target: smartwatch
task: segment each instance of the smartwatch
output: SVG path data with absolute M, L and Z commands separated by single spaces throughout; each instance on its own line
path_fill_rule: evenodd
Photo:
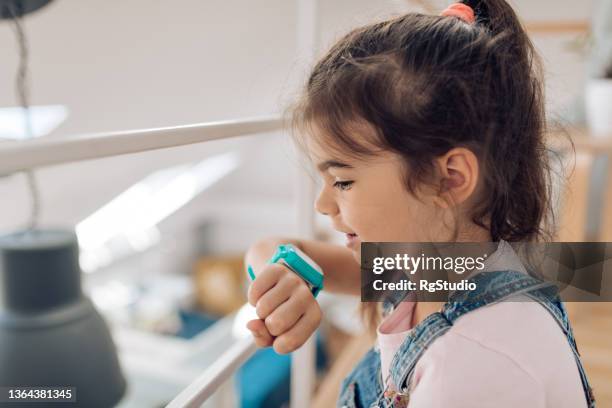
M 324 275 L 322 269 L 309 257 L 302 251 L 293 244 L 282 244 L 277 247 L 275 254 L 268 260 L 268 264 L 277 263 L 282 263 L 299 276 L 306 282 L 315 298 L 323 287 L 323 279 Z M 251 280 L 256 279 L 249 264 L 248 270 Z

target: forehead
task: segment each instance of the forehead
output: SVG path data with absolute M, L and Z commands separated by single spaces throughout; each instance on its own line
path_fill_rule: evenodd
M 339 147 L 334 147 L 322 144 L 318 138 L 310 138 L 307 142 L 308 155 L 312 163 L 319 172 L 324 172 L 330 169 L 349 169 L 359 167 L 360 162 L 364 162 L 363 161 L 343 153 Z
M 341 161 L 337 159 L 326 159 L 328 160 L 323 160 L 317 163 L 316 162 L 316 167 L 319 172 L 324 172 L 330 169 L 354 169 L 357 167 L 347 162 Z
M 385 150 L 380 150 L 367 156 L 361 157 L 356 157 L 347 155 L 336 149 L 331 150 L 325 146 L 319 143 L 312 141 L 312 147 L 309 151 L 310 160 L 315 169 L 320 173 L 324 173 L 330 170 L 349 170 L 358 172 L 360 174 L 367 172 L 387 171 L 403 165 L 403 159 L 398 155 L 392 152 Z
M 309 157 L 313 163 L 320 171 L 324 171 L 330 168 L 354 168 L 367 163 L 375 159 L 378 155 L 385 151 L 375 145 L 372 141 L 371 129 L 361 126 L 354 125 L 349 127 L 344 128 L 341 135 L 335 134 L 329 131 L 325 131 L 314 122 L 304 143 Z

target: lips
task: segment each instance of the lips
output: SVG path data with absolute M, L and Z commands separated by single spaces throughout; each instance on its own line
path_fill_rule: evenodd
M 357 234 L 353 233 L 345 233 L 346 237 L 346 246 L 348 247 L 352 247 L 358 242 L 359 238 Z

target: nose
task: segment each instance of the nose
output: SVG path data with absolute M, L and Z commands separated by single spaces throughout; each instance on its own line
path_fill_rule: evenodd
M 323 186 L 320 191 L 314 205 L 316 210 L 323 215 L 332 216 L 338 213 L 338 208 L 336 204 L 328 190 L 328 186 Z

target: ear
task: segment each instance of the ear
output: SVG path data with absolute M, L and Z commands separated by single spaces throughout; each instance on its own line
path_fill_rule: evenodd
M 471 197 L 475 190 L 478 183 L 479 175 L 479 164 L 476 155 L 469 149 L 462 147 L 457 147 L 450 150 L 445 154 L 435 159 L 440 177 L 440 191 L 438 196 L 434 198 L 434 203 L 442 208 L 447 208 L 452 205 L 459 205 Z

